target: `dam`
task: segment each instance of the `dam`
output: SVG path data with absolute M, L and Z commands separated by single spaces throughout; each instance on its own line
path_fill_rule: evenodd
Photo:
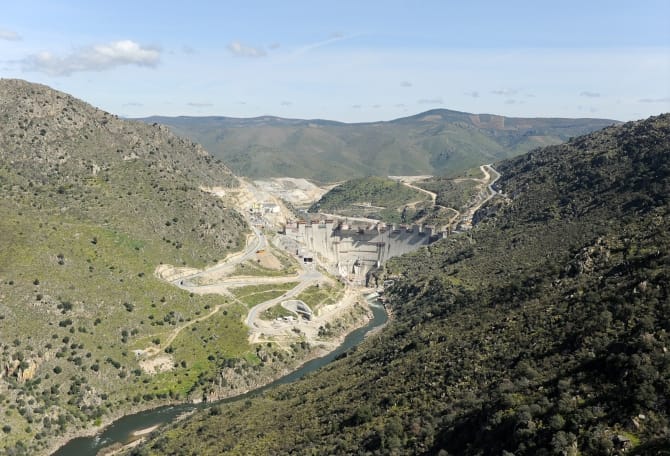
M 369 224 L 352 224 L 332 219 L 315 222 L 298 221 L 287 223 L 285 233 L 287 237 L 296 241 L 302 248 L 302 252 L 296 252 L 306 261 L 312 261 L 313 255 L 332 272 L 349 280 L 363 284 L 368 272 L 382 265 L 390 258 L 414 251 L 439 239 L 444 235 L 440 232 L 435 233 L 432 227 L 416 225 L 387 225 L 383 223 Z

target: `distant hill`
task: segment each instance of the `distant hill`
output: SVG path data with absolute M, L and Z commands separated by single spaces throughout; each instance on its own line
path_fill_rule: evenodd
M 240 311 L 234 304 L 219 319 L 228 336 L 197 348 L 175 338 L 167 374 L 153 376 L 142 370 L 132 350 L 155 346 L 171 332 L 178 321 L 186 321 L 223 302 L 222 298 L 194 296 L 153 276 L 159 264 L 198 266 L 212 263 L 243 247 L 248 226 L 228 201 L 202 190 L 217 185 L 223 193 L 239 185 L 229 169 L 199 146 L 175 136 L 166 127 L 122 120 L 59 91 L 25 81 L 0 79 L 0 347 L 0 404 L 3 426 L 0 454 L 41 454 L 57 436 L 104 421 L 120 412 L 177 397 L 184 398 L 197 381 L 197 374 L 211 367 L 207 357 L 216 352 L 236 356 L 248 349 Z
M 151 117 L 140 120 L 150 123 L 156 122 L 167 125 L 176 133 L 193 139 L 230 166 L 236 174 L 251 177 L 301 177 L 323 182 L 341 181 L 352 177 L 431 174 L 438 175 L 455 173 L 483 163 L 487 163 L 514 156 L 540 146 L 562 143 L 571 137 L 578 136 L 618 122 L 612 120 L 598 119 L 517 118 L 485 114 L 472 114 L 442 109 L 438 109 L 386 122 L 358 123 L 349 124 L 331 121 L 287 119 L 269 116 L 246 119 L 222 117 Z
M 334 363 L 295 383 L 270 390 L 257 397 L 218 405 L 160 432 L 138 450 L 140 454 L 301 454 L 542 455 L 667 454 L 670 449 L 670 229 L 670 114 L 590 133 L 562 145 L 544 148 L 495 165 L 502 175 L 495 187 L 501 192 L 476 214 L 479 222 L 470 232 L 453 236 L 386 264 L 387 276 L 396 282 L 386 292 L 393 317 L 388 326 Z

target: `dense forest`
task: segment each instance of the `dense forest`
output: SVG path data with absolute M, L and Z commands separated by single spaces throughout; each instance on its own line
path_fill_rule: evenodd
M 489 455 L 665 454 L 670 450 L 668 424 L 670 405 L 670 297 L 670 204 L 670 114 L 593 133 L 559 146 L 551 146 L 498 164 L 500 194 L 478 213 L 475 228 L 388 263 L 385 273 L 396 281 L 387 293 L 394 320 L 387 328 L 325 368 L 292 385 L 277 388 L 245 401 L 216 405 L 153 436 L 144 446 L 131 450 L 135 454 L 415 454 Z

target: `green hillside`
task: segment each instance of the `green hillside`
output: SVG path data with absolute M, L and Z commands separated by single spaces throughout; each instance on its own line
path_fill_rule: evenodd
M 219 358 L 245 356 L 250 349 L 241 316 L 247 309 L 217 297 L 193 296 L 155 277 L 154 270 L 161 264 L 205 266 L 243 248 L 248 227 L 242 217 L 223 200 L 200 188 L 218 186 L 230 191 L 238 182 L 226 167 L 195 144 L 172 135 L 165 127 L 123 120 L 47 87 L 16 80 L 0 80 L 0 408 L 4 427 L 0 444 L 0 454 L 35 454 L 49 446 L 55 437 L 102 422 L 127 410 L 177 398 L 184 398 L 198 386 L 199 375 L 212 369 Z M 194 333 L 184 331 L 175 337 L 164 373 L 150 375 L 132 350 L 158 348 L 183 323 L 208 313 L 218 306 L 223 307 Z
M 479 223 L 468 234 L 456 235 L 387 264 L 387 276 L 396 279 L 387 296 L 394 316 L 387 328 L 324 369 L 296 383 L 276 388 L 253 399 L 215 406 L 157 434 L 134 454 L 414 454 L 491 455 L 666 454 L 670 449 L 670 364 L 667 351 L 670 344 L 670 114 L 582 136 L 564 145 L 545 148 L 496 165 L 503 175 L 498 185 L 504 196 L 495 197 L 478 215 Z
M 150 123 L 157 122 L 167 125 L 177 133 L 193 139 L 231 167 L 236 174 L 251 177 L 301 177 L 323 182 L 331 182 L 372 175 L 376 176 L 429 174 L 438 175 L 454 173 L 482 164 L 514 156 L 540 146 L 560 143 L 570 138 L 611 125 L 616 121 L 597 119 L 568 119 L 514 118 L 484 114 L 472 114 L 439 109 L 387 122 L 349 124 L 329 121 L 284 119 L 269 116 L 249 119 L 218 117 L 153 117 L 142 120 Z
M 406 186 L 398 181 L 382 177 L 371 176 L 362 178 L 353 179 L 335 187 L 329 191 L 317 202 L 310 207 L 309 212 L 315 212 L 334 213 L 339 215 L 353 217 L 365 217 L 383 220 L 392 223 L 406 222 L 402 218 L 403 208 L 410 204 L 417 203 L 429 203 L 430 199 L 426 194 Z

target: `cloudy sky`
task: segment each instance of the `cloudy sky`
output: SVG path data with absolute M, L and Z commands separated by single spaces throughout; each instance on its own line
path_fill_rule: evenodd
M 153 115 L 220 115 L 244 117 L 267 115 L 302 118 L 324 118 L 350 122 L 393 119 L 434 108 L 522 116 L 600 117 L 631 121 L 670 110 L 670 2 L 666 0 L 460 1 L 451 0 L 393 1 L 336 0 L 322 1 L 229 1 L 115 0 L 111 1 L 3 0 L 0 16 L 0 77 L 25 79 L 57 88 L 113 113 L 130 117 Z

